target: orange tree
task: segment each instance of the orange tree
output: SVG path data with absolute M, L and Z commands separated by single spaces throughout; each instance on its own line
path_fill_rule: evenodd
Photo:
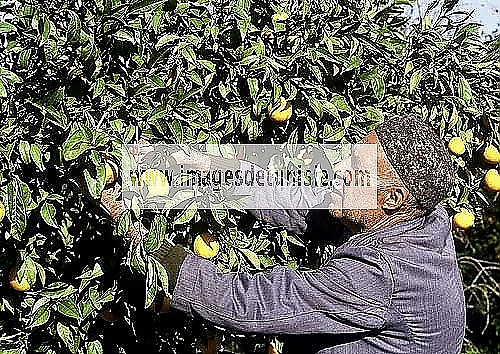
M 159 213 L 140 211 L 126 212 L 113 227 L 95 203 L 105 185 L 104 154 L 119 156 L 120 144 L 135 142 L 139 137 L 161 143 L 353 143 L 389 115 L 412 111 L 431 124 L 446 142 L 457 136 L 463 141 L 464 154 L 454 155 L 456 182 L 450 197 L 442 202 L 452 214 L 464 208 L 475 214 L 476 224 L 495 197 L 495 192 L 484 188 L 483 180 L 487 170 L 498 168 L 482 159 L 483 150 L 490 145 L 498 147 L 498 100 L 499 60 L 498 41 L 483 42 L 478 35 L 479 25 L 467 22 L 467 15 L 453 14 L 453 2 L 433 3 L 440 15 L 432 18 L 425 13 L 417 24 L 409 24 L 403 9 L 413 1 L 362 1 L 338 0 L 253 2 L 249 0 L 199 1 L 155 0 L 23 1 L 2 1 L 0 9 L 0 197 L 6 212 L 0 223 L 0 274 L 3 279 L 0 289 L 0 347 L 7 353 L 44 352 L 48 353 L 153 352 L 194 352 L 203 323 L 175 313 L 159 317 L 147 310 L 156 294 L 166 288 L 166 274 L 148 255 L 165 237 L 191 248 L 194 236 L 207 231 L 219 240 L 220 252 L 213 260 L 223 270 L 264 270 L 277 264 L 304 269 L 326 256 L 333 246 L 319 247 L 317 240 L 302 239 L 256 221 L 242 212 L 215 205 L 212 210 L 198 210 L 193 202 L 187 210 L 169 210 Z M 456 230 L 457 238 L 473 242 L 474 250 L 464 246 L 461 264 L 468 301 L 483 315 L 488 312 L 499 293 L 498 274 L 481 272 L 486 263 L 484 241 Z M 135 252 L 124 247 L 121 237 L 135 218 L 151 229 Z M 290 118 L 280 123 L 269 119 L 266 108 L 274 101 L 292 108 Z M 75 180 L 83 177 L 91 197 L 81 192 Z M 490 321 L 498 329 L 498 317 Z

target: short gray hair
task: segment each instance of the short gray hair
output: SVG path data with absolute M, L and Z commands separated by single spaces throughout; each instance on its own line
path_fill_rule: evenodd
M 430 126 L 413 115 L 396 116 L 385 121 L 376 128 L 375 132 L 390 164 L 396 172 L 398 177 L 425 213 L 432 211 L 438 203 L 446 197 L 453 187 L 455 173 L 451 158 L 443 142 Z

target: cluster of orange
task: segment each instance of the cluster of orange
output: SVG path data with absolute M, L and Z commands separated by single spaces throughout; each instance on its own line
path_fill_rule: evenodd
M 470 211 L 464 208 L 462 208 L 460 212 L 455 215 L 453 221 L 454 226 L 463 229 L 468 229 L 474 225 L 474 214 Z M 492 192 L 500 192 L 500 175 L 497 168 L 490 168 L 484 176 L 484 185 L 486 189 Z M 496 147 L 492 145 L 486 147 L 483 153 L 483 158 L 486 163 L 493 165 L 500 163 L 500 153 Z M 449 141 L 448 146 L 449 150 L 456 155 L 461 155 L 465 153 L 465 142 L 459 137 L 454 137 Z

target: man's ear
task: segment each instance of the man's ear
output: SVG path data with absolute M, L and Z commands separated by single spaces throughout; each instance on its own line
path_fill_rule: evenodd
M 407 200 L 409 195 L 405 188 L 394 186 L 388 188 L 384 193 L 384 202 L 381 208 L 389 212 L 394 212 L 400 209 Z

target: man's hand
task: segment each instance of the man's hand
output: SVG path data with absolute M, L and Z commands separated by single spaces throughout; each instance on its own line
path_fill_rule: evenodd
M 178 165 L 188 166 L 188 167 L 197 169 L 204 172 L 209 171 L 211 166 L 211 160 L 209 156 L 201 153 L 193 149 L 190 150 L 189 154 L 187 154 L 181 149 L 171 154 L 174 159 Z

